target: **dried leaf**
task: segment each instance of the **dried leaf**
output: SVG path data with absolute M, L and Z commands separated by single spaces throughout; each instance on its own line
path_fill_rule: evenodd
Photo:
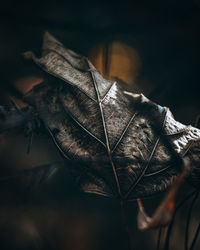
M 33 88 L 23 99 L 31 105 L 34 106 L 40 117 L 53 139 L 57 147 L 65 158 L 72 160 L 75 164 L 67 164 L 77 183 L 83 191 L 126 200 L 132 200 L 152 195 L 165 190 L 170 187 L 176 177 L 181 170 L 182 159 L 192 147 L 192 142 L 197 142 L 200 137 L 200 130 L 191 126 L 187 126 L 175 121 L 168 108 L 159 106 L 149 100 L 141 94 L 124 93 L 117 83 L 105 80 L 90 62 L 85 58 L 66 48 L 48 33 L 45 33 L 42 54 L 41 58 L 37 58 L 32 52 L 26 52 L 25 56 L 33 61 L 50 75 L 45 82 Z

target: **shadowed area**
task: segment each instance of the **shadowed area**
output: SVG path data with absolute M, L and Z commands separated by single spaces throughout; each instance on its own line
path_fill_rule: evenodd
M 76 51 L 88 57 L 105 77 L 118 81 L 126 90 L 144 94 L 161 105 L 170 107 L 176 119 L 185 124 L 194 124 L 196 117 L 200 112 L 199 91 L 199 76 L 200 38 L 199 34 L 200 14 L 200 5 L 199 0 L 185 1 L 135 1 L 131 4 L 125 1 L 110 2 L 104 1 L 71 1 L 52 3 L 45 1 L 39 2 L 35 1 L 21 2 L 7 1 L 2 4 L 0 10 L 0 70 L 1 74 L 0 89 L 0 104 L 10 104 L 9 95 L 19 95 L 14 86 L 25 91 L 27 87 L 26 83 L 35 84 L 39 79 L 43 79 L 44 75 L 38 68 L 29 62 L 23 60 L 22 53 L 28 50 L 33 50 L 39 56 L 44 31 L 49 31 L 67 47 Z M 0 249 L 71 249 L 75 250 L 128 249 L 127 237 L 122 225 L 120 211 L 118 202 L 97 196 L 81 194 L 65 168 L 57 171 L 55 176 L 37 187 L 31 177 L 20 178 L 0 184 L 1 213 L 0 226 Z M 54 162 L 61 161 L 61 155 L 56 151 L 53 143 L 47 134 L 36 134 L 33 138 L 30 154 L 26 154 L 29 139 L 24 136 L 24 127 L 0 135 L 0 148 L 1 176 L 15 174 L 17 170 L 33 167 Z M 157 231 L 143 232 L 138 232 L 136 222 L 137 207 L 134 202 L 124 205 L 132 234 L 134 249 L 156 249 Z M 188 213 L 192 199 L 190 199 L 176 215 L 169 250 L 175 250 L 184 249 L 184 237 Z M 189 238 L 190 245 L 200 219 L 199 209 L 200 205 L 198 200 L 194 205 L 190 223 Z M 147 213 L 152 214 L 162 197 L 162 195 L 143 201 Z M 188 184 L 184 185 L 178 198 L 179 201 L 194 189 Z M 161 244 L 166 235 L 167 229 L 162 232 Z M 199 249 L 199 237 L 194 249 Z

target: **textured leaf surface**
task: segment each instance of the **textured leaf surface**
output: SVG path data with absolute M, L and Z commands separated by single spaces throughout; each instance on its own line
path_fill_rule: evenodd
M 200 137 L 200 130 L 190 126 L 186 126 L 174 120 L 169 110 L 150 101 L 141 94 L 125 94 L 117 83 L 112 83 L 102 78 L 100 74 L 87 59 L 63 47 L 63 45 L 46 32 L 44 39 L 42 57 L 37 59 L 33 53 L 27 52 L 26 57 L 32 58 L 34 62 L 48 73 L 53 76 L 43 83 L 36 87 L 25 96 L 25 100 L 35 107 L 57 146 L 64 157 L 72 159 L 75 163 L 68 166 L 76 181 L 83 191 L 111 197 L 118 197 L 128 200 L 132 200 L 138 197 L 143 197 L 155 194 L 168 188 L 179 171 L 180 158 L 186 154 L 194 141 L 198 141 Z

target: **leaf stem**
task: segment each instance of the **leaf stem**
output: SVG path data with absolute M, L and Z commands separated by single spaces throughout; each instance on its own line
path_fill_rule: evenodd
M 193 250 L 197 239 L 200 231 L 200 222 L 199 224 L 195 234 L 191 245 L 190 250 Z
M 162 233 L 162 229 L 161 227 L 158 231 L 157 245 L 156 250 L 159 250 L 160 249 L 161 237 Z
M 167 233 L 166 237 L 165 242 L 164 250 L 168 250 L 169 248 L 170 239 L 171 233 L 174 223 L 175 216 L 177 212 L 186 202 L 188 200 L 196 194 L 196 191 L 197 190 L 193 191 L 186 196 L 179 204 L 176 208 L 171 222 L 169 226 L 168 227 Z
M 124 207 L 124 201 L 122 200 L 120 200 L 120 209 L 122 222 L 127 235 L 129 249 L 132 250 L 133 250 L 133 243 L 132 234 L 130 228 L 128 224 L 126 215 Z

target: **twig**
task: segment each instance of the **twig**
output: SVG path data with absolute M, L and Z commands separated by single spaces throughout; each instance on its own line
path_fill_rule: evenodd
M 195 234 L 193 240 L 191 244 L 190 250 L 193 250 L 197 239 L 200 231 L 200 222 L 198 226 Z
M 176 209 L 174 213 L 173 218 L 169 226 L 168 227 L 167 233 L 166 237 L 165 242 L 164 250 L 169 250 L 169 242 L 172 229 L 174 223 L 174 219 L 177 212 L 185 203 L 185 202 L 193 196 L 195 195 L 196 191 L 197 190 L 193 191 L 180 202 Z
M 158 231 L 157 245 L 156 250 L 159 250 L 160 249 L 160 245 L 162 232 L 162 228 L 161 227 Z
M 132 236 L 127 220 L 124 208 L 124 203 L 121 199 L 120 204 L 120 209 L 122 221 L 124 228 L 127 234 L 129 249 L 132 250 L 133 250 L 133 243 Z

